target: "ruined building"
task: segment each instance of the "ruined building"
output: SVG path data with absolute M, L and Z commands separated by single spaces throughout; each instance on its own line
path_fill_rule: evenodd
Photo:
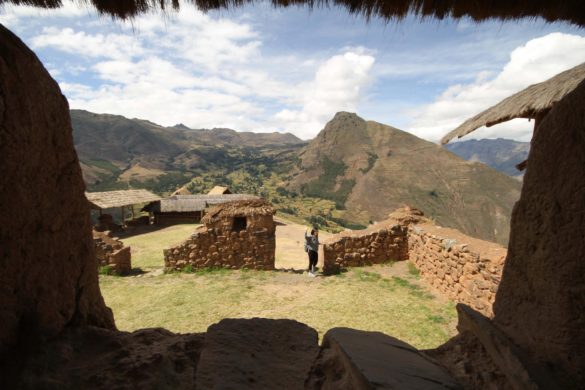
M 203 226 L 197 229 L 189 239 L 179 245 L 164 251 L 165 266 L 166 270 L 181 269 L 187 266 L 198 268 L 218 267 L 235 269 L 244 268 L 262 270 L 273 270 L 275 262 L 275 224 L 273 218 L 275 211 L 271 204 L 261 199 L 251 199 L 235 201 L 220 204 L 210 209 L 202 220 Z

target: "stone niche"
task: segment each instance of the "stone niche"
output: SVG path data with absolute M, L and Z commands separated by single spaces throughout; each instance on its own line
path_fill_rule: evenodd
M 124 246 L 123 242 L 114 237 L 112 237 L 106 232 L 100 232 L 93 230 L 93 238 L 96 257 L 98 261 L 98 265 L 103 267 L 108 266 L 112 268 L 113 272 L 119 275 L 128 275 L 131 271 L 131 248 Z
M 203 226 L 197 229 L 191 238 L 176 246 L 164 250 L 165 270 L 181 270 L 188 266 L 194 269 L 217 267 L 235 269 L 243 268 L 261 270 L 273 270 L 275 265 L 275 224 L 273 218 L 275 211 L 271 204 L 260 199 L 229 202 L 216 206 L 209 211 L 202 220 Z

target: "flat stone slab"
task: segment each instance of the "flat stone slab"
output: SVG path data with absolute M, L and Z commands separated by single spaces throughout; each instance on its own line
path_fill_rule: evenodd
M 460 389 L 461 387 L 446 371 L 407 343 L 379 332 L 370 332 L 344 328 L 333 328 L 325 334 L 321 354 L 308 381 L 308 388 L 339 389 Z
M 291 320 L 277 320 L 255 318 L 251 319 L 225 319 L 209 327 L 207 332 L 196 373 L 196 389 L 202 389 L 304 389 L 304 383 L 319 352 L 317 331 L 304 324 Z

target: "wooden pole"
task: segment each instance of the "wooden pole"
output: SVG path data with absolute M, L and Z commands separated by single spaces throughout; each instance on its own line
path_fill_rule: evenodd
M 131 205 L 131 212 L 132 220 L 136 219 L 135 218 L 135 216 L 134 205 Z

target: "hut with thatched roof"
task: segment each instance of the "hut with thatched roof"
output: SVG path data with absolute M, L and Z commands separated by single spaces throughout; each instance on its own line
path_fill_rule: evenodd
M 222 186 L 214 186 L 208 193 L 208 195 L 219 195 L 232 194 L 232 193 L 229 188 L 230 187 Z
M 135 220 L 135 213 L 134 206 L 150 202 L 160 201 L 161 199 L 158 195 L 143 189 L 136 189 L 132 190 L 123 190 L 99 192 L 86 192 L 85 194 L 91 209 L 100 211 L 98 219 L 99 223 L 96 227 L 97 231 L 102 231 L 106 230 L 115 231 L 120 229 L 126 225 L 126 209 L 130 210 L 132 219 L 131 224 L 135 225 L 139 223 L 149 224 L 149 220 L 147 216 L 141 219 Z M 112 215 L 103 213 L 104 210 L 111 209 L 120 208 L 122 226 L 117 225 L 114 221 Z
M 164 250 L 165 269 L 181 269 L 188 267 L 195 269 L 217 267 L 234 269 L 245 268 L 263 270 L 273 270 L 275 261 L 275 224 L 273 218 L 275 211 L 274 207 L 265 200 L 257 198 L 233 201 L 219 204 L 211 208 L 207 214 L 201 220 L 204 224 L 186 241 L 174 247 Z
M 181 223 L 199 223 L 208 208 L 219 204 L 241 200 L 250 200 L 259 199 L 258 196 L 245 194 L 221 194 L 217 195 L 201 194 L 196 195 L 176 195 L 149 203 L 142 210 L 151 213 L 154 219 L 154 223 L 167 225 Z

